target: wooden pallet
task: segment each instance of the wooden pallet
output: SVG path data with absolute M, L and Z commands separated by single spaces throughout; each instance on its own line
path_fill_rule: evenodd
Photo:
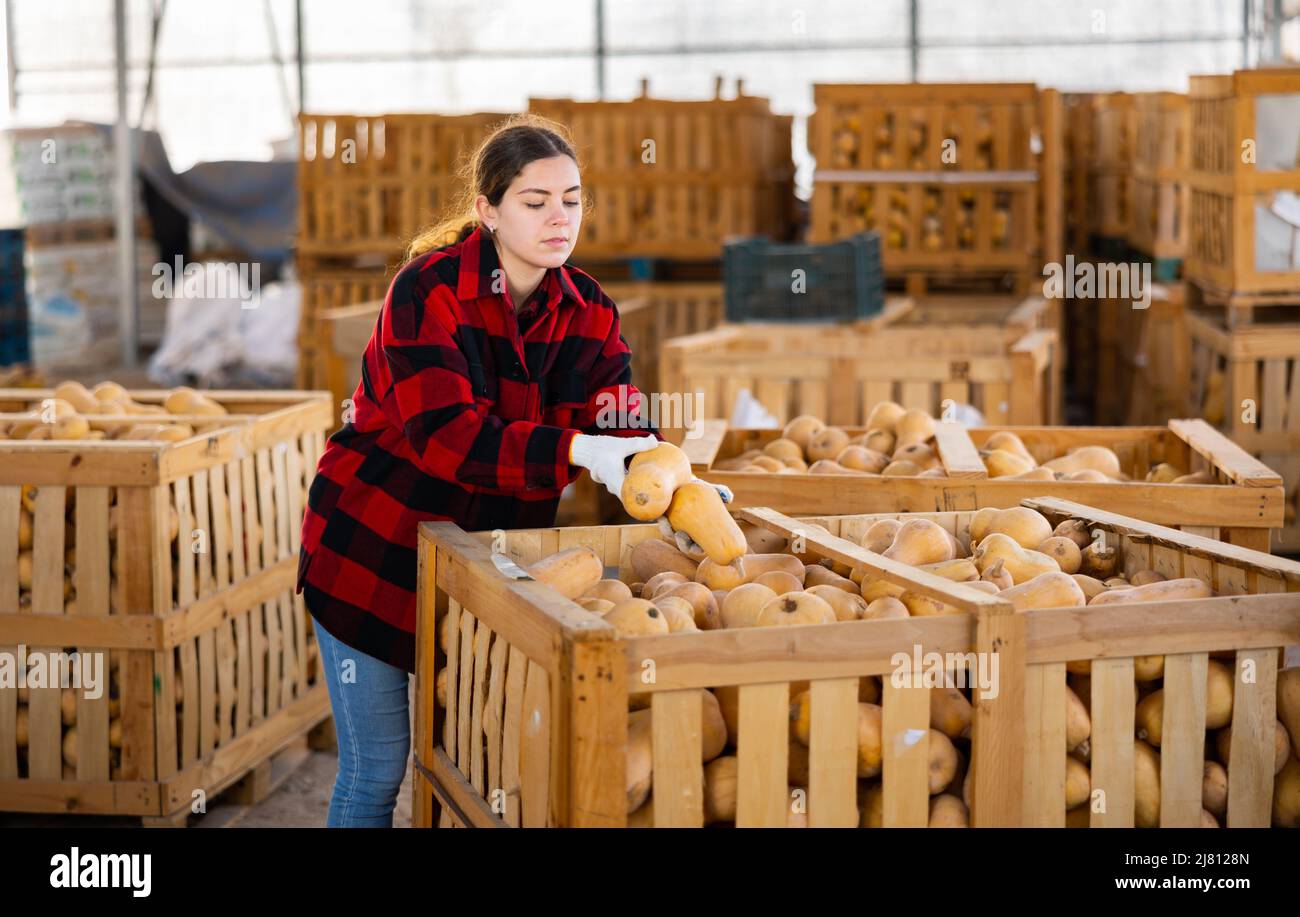
M 861 424 L 875 403 L 890 399 L 940 415 L 944 399 L 973 404 L 992 422 L 1048 423 L 1060 413 L 1059 316 L 1056 302 L 1033 296 L 1021 302 L 1014 297 L 935 297 L 922 301 L 890 300 L 881 318 L 861 325 L 790 326 L 769 324 L 724 325 L 716 330 L 667 341 L 662 350 L 660 378 L 665 391 L 686 393 L 703 392 L 704 416 L 729 418 L 740 390 L 745 388 L 782 423 L 806 412 L 838 425 Z
M 1182 283 L 1163 284 L 1154 283 L 1150 292 L 1150 302 L 1146 308 L 1136 308 L 1133 298 L 1107 298 L 1093 301 L 1097 324 L 1095 398 L 1095 421 L 1102 424 L 1153 425 L 1187 415 L 1185 394 L 1189 365 L 1189 341 L 1183 319 L 1186 309 L 1187 285 Z
M 1242 294 L 1300 292 L 1300 264 L 1280 264 L 1267 269 L 1257 263 L 1256 229 L 1257 208 L 1267 205 L 1274 191 L 1300 192 L 1300 164 L 1290 161 L 1283 168 L 1267 161 L 1272 143 L 1262 142 L 1253 158 L 1244 154 L 1270 131 L 1290 127 L 1269 118 L 1267 97 L 1300 93 L 1300 67 L 1239 71 L 1227 76 L 1193 76 L 1190 83 L 1191 127 L 1189 238 L 1186 269 L 1188 278 L 1213 289 Z
M 1028 497 L 1043 495 L 1085 503 L 1262 551 L 1270 547 L 1270 531 L 1284 525 L 1284 497 L 1280 475 L 1255 459 L 1203 420 L 1172 420 L 1162 427 L 1109 427 L 992 426 L 968 429 L 949 423 L 940 425 L 937 450 L 948 478 L 795 473 L 781 474 L 714 470 L 714 464 L 780 437 L 780 429 L 734 429 L 710 420 L 699 437 L 681 442 L 698 477 L 730 487 L 735 497 L 733 506 L 766 506 L 792 513 L 916 511 L 1012 507 Z M 1065 454 L 1074 447 L 1099 444 L 1114 450 L 1130 483 L 990 480 L 977 452 L 999 430 L 1013 430 L 1040 463 Z M 1145 483 L 1146 472 L 1162 461 L 1189 472 L 1204 470 L 1213 476 L 1214 485 Z M 861 427 L 845 426 L 851 437 L 865 431 Z
M 194 791 L 217 792 L 326 716 L 330 707 L 307 614 L 293 588 L 297 569 L 300 519 L 331 415 L 325 392 L 209 392 L 230 413 L 211 428 L 181 442 L 0 441 L 0 518 L 16 520 L 0 527 L 0 647 L 75 648 L 84 653 L 103 653 L 111 687 L 96 699 L 74 693 L 65 712 L 59 687 L 32 688 L 23 706 L 15 689 L 0 689 L 0 811 L 112 814 L 165 817 L 189 809 Z M 22 411 L 52 395 L 49 390 L 0 389 L 0 412 Z M 142 404 L 160 404 L 167 391 L 139 390 L 130 395 Z M 20 754 L 15 727 L 20 708 L 26 711 L 27 741 Z
M 493 562 L 491 532 L 472 536 L 445 522 L 421 526 L 417 636 L 414 826 L 612 827 L 628 826 L 629 705 L 649 708 L 652 756 L 650 807 L 635 822 L 697 828 L 706 822 L 701 744 L 704 691 L 734 695 L 739 712 L 726 741 L 737 749 L 736 826 L 856 826 L 869 820 L 860 810 L 865 789 L 880 793 L 880 825 L 921 827 L 929 823 L 930 688 L 884 676 L 879 686 L 882 737 L 881 784 L 858 780 L 859 693 L 872 678 L 898 672 L 895 654 L 971 652 L 999 660 L 998 692 L 975 701 L 969 747 L 971 822 L 974 826 L 1066 825 L 1066 685 L 1083 690 L 1066 665 L 1089 662 L 1091 784 L 1107 791 L 1105 811 L 1081 815 L 1093 827 L 1135 825 L 1135 658 L 1164 654 L 1164 685 L 1179 702 L 1165 704 L 1158 825 L 1199 825 L 1206 740 L 1204 687 L 1209 653 L 1226 653 L 1259 677 L 1235 684 L 1226 821 L 1230 827 L 1268 826 L 1274 781 L 1274 708 L 1279 648 L 1300 641 L 1300 565 L 1063 500 L 1027 500 L 1053 522 L 1075 518 L 1104 533 L 1128 573 L 1147 568 L 1207 580 L 1222 597 L 1147 605 L 1014 611 L 1009 602 L 915 570 L 858 547 L 859 538 L 879 516 L 827 516 L 796 520 L 767 509 L 742 510 L 741 519 L 783 537 L 801 536 L 810 554 L 853 566 L 951 605 L 958 613 L 936 617 L 620 638 L 612 626 L 541 584 L 507 578 Z M 506 533 L 505 555 L 526 564 L 568 546 L 590 545 L 627 582 L 633 545 L 660 536 L 654 524 Z M 812 721 L 806 778 L 794 777 L 789 756 L 791 699 L 809 689 Z M 972 512 L 920 513 L 959 537 L 968 537 Z M 435 701 L 435 682 L 446 671 L 446 706 Z

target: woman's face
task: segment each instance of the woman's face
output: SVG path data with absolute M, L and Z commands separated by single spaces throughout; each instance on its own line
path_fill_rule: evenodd
M 580 178 L 576 163 L 565 154 L 530 162 L 508 187 L 498 207 L 493 207 L 480 196 L 480 216 L 486 216 L 487 225 L 495 227 L 497 238 L 504 250 L 526 264 L 542 268 L 558 267 L 568 259 L 578 238 L 582 214 Z

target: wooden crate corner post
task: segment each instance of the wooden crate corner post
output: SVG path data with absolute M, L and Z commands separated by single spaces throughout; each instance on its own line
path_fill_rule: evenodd
M 1026 734 L 1025 711 L 1025 621 L 1009 603 L 982 608 L 976 614 L 976 660 L 987 660 L 990 673 L 996 671 L 996 695 L 989 697 L 977 696 L 973 711 L 972 734 L 972 774 L 971 825 L 975 827 L 1015 827 L 1022 823 Z

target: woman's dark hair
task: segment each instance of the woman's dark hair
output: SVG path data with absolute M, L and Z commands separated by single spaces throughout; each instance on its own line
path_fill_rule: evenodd
M 578 165 L 578 159 L 567 131 L 562 124 L 537 115 L 521 114 L 500 122 L 483 141 L 461 169 L 461 192 L 454 206 L 443 219 L 419 232 L 408 245 L 407 254 L 408 261 L 431 250 L 465 240 L 480 224 L 473 204 L 481 193 L 494 206 L 498 206 L 510 184 L 530 162 L 560 155 L 568 156 Z

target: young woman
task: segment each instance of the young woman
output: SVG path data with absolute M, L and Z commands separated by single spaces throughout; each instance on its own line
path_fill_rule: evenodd
M 467 531 L 553 526 L 560 491 L 584 469 L 618 496 L 627 458 L 660 442 L 639 418 L 640 395 L 631 383 L 628 348 L 620 336 L 616 306 L 589 275 L 564 265 L 578 239 L 583 210 L 578 160 L 560 125 L 527 115 L 509 120 L 484 141 L 471 161 L 466 206 L 457 217 L 423 233 L 412 243 L 408 262 L 394 278 L 364 355 L 361 381 L 353 397 L 355 418 L 331 437 L 312 484 L 303 526 L 298 586 L 312 615 L 335 717 L 340 765 L 328 816 L 329 826 L 389 826 L 409 751 L 408 674 L 414 671 L 416 527 L 423 520 L 452 520 Z M 625 414 L 609 417 L 609 403 L 628 406 Z

